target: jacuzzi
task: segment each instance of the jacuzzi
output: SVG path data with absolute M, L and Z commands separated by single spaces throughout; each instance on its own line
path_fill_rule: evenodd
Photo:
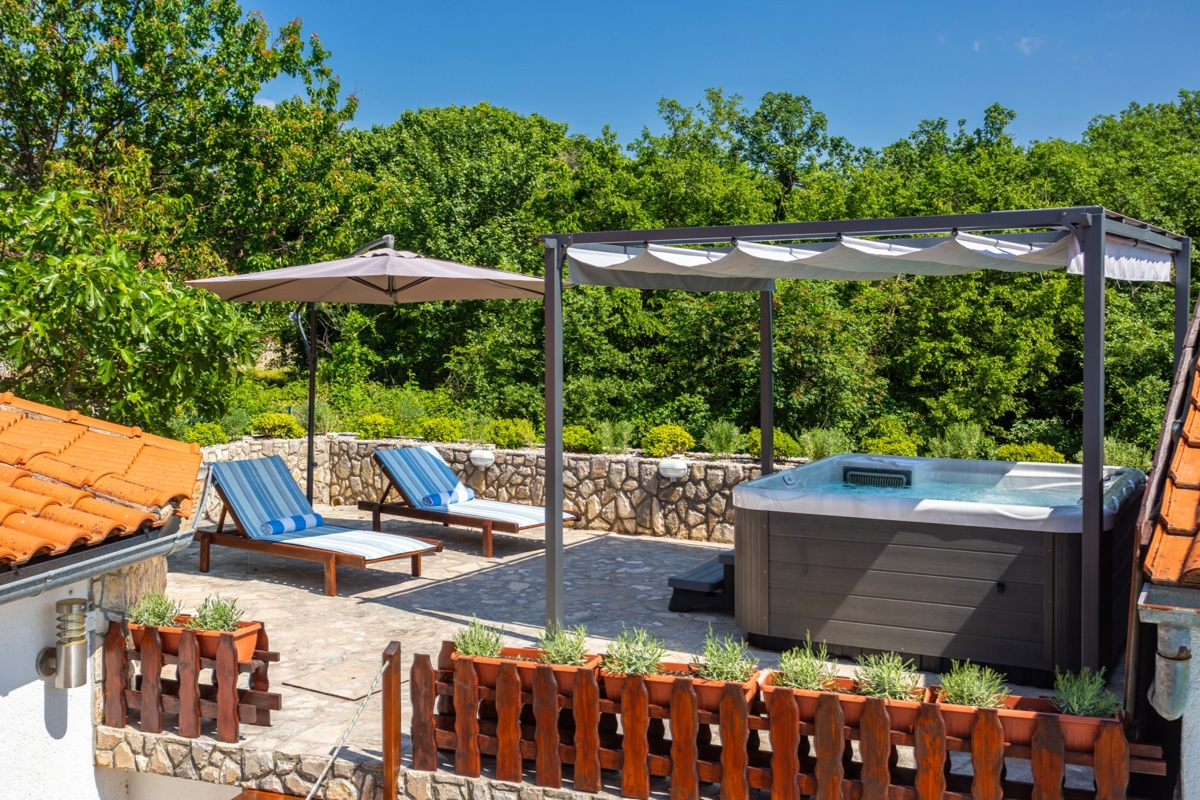
M 1082 508 L 1079 504 L 1082 466 L 845 454 L 836 456 L 735 486 L 735 620 L 755 645 L 781 650 L 810 636 L 842 656 L 887 649 L 908 654 L 924 669 L 943 670 L 953 658 L 1007 667 L 1012 679 L 1041 683 L 1052 670 L 1079 668 L 1081 624 L 1096 625 L 1103 659 L 1110 662 L 1124 641 L 1135 520 L 1146 476 L 1135 468 L 1105 467 L 1100 613 L 1082 621 L 1080 610 Z

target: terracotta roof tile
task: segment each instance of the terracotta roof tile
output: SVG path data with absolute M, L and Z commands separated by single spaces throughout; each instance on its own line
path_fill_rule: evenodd
M 0 395 L 0 571 L 38 557 L 61 554 L 72 548 L 96 544 L 111 536 L 125 535 L 164 523 L 171 516 L 188 514 L 201 462 L 200 447 L 146 434 L 136 427 L 126 427 L 79 415 L 76 411 L 49 407 L 4 393 Z
M 1176 586 L 1200 587 L 1200 461 L 1200 382 L 1194 372 L 1187 378 L 1191 380 L 1190 401 L 1182 429 L 1182 434 L 1170 456 L 1158 517 L 1142 568 L 1153 583 Z

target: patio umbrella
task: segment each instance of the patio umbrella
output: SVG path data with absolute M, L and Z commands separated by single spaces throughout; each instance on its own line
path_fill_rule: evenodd
M 391 248 L 392 237 L 388 236 L 369 244 L 347 258 L 253 273 L 187 281 L 187 285 L 212 291 L 225 301 L 252 302 L 304 302 L 309 304 L 309 335 L 315 327 L 317 302 L 377 304 L 490 299 L 541 299 L 544 294 L 544 278 L 497 270 L 464 265 Z M 309 370 L 307 497 L 311 503 L 313 494 L 315 384 L 316 346 L 307 343 Z M 389 246 L 370 249 L 380 244 Z

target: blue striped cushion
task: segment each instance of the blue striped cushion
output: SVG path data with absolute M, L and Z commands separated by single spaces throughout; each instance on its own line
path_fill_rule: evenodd
M 447 503 L 434 501 L 447 494 L 465 497 L 467 489 L 433 446 L 427 446 L 376 450 L 375 455 L 387 473 L 411 502 L 419 508 L 435 508 Z M 455 505 L 465 502 L 460 500 Z
M 324 524 L 322 517 L 317 514 L 297 515 L 275 520 L 271 520 L 261 526 L 262 533 L 267 535 L 298 531 L 318 527 Z
M 482 499 L 475 499 L 465 502 L 433 507 L 427 510 L 438 511 L 493 520 L 512 522 L 521 527 L 527 527 L 544 525 L 547 520 L 544 507 Z M 564 512 L 564 519 L 572 519 L 571 515 Z
M 280 456 L 273 455 L 265 458 L 212 463 L 212 475 L 247 534 L 253 538 L 263 537 L 263 526 L 274 520 L 315 514 Z

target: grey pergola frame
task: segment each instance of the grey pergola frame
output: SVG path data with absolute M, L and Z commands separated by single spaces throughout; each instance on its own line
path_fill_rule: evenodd
M 842 236 L 872 237 L 948 233 L 960 231 L 1066 230 L 1078 238 L 1084 261 L 1083 486 L 1082 570 L 1082 615 L 1099 613 L 1103 482 L 1105 291 L 1104 258 L 1107 237 L 1160 247 L 1173 253 L 1175 297 L 1174 310 L 1174 355 L 1177 368 L 1189 320 L 1190 266 L 1191 239 L 1096 206 L 1077 207 L 894 218 L 699 227 L 544 235 L 540 237 L 545 247 L 545 393 L 546 621 L 562 624 L 564 612 L 563 565 L 563 341 L 562 272 L 568 246 L 586 244 L 643 245 L 652 243 L 678 245 L 727 244 L 736 240 L 782 242 L 805 239 L 832 239 Z M 772 291 L 760 293 L 760 425 L 762 436 L 762 474 L 773 472 L 774 387 Z M 1082 626 L 1081 663 L 1094 668 L 1101 666 L 1100 645 L 1094 626 Z

